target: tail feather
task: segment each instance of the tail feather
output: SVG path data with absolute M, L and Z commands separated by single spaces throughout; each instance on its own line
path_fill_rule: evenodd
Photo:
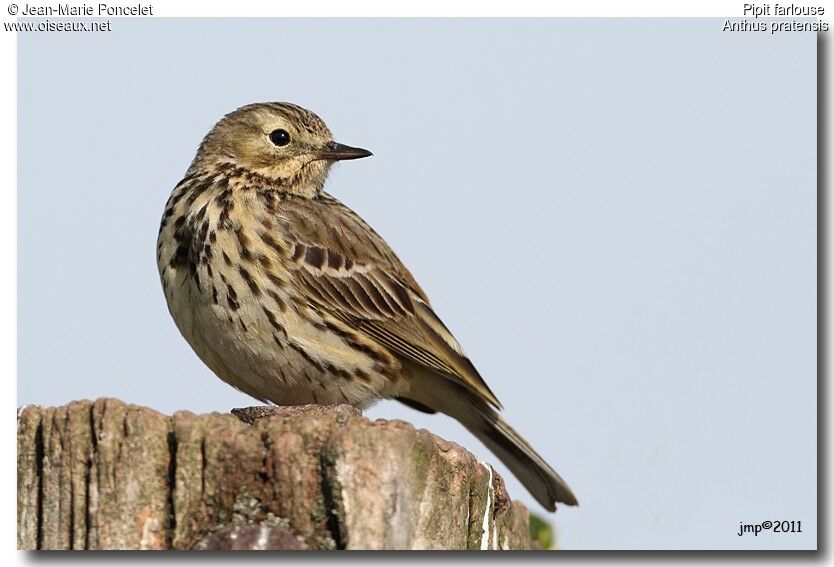
M 408 405 L 418 405 L 447 414 L 460 422 L 481 441 L 503 462 L 543 507 L 550 511 L 555 511 L 557 501 L 572 506 L 578 505 L 578 501 L 564 480 L 544 460 L 496 411 L 463 387 L 423 368 L 413 368 L 411 373 L 410 390 L 406 395 L 400 394 L 399 399 Z
M 482 420 L 479 427 L 466 427 L 509 468 L 541 505 L 551 512 L 555 510 L 555 503 L 558 502 L 573 506 L 579 505 L 576 497 L 561 476 L 553 470 L 535 450 L 496 413 L 490 410 L 493 415 L 481 415 Z

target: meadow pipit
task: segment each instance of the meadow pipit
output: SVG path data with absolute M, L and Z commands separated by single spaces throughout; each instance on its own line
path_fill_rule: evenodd
M 500 404 L 450 332 L 433 311 L 424 292 L 385 241 L 353 211 L 322 190 L 330 167 L 335 161 L 369 157 L 371 152 L 334 142 L 330 130 L 316 114 L 288 102 L 247 105 L 223 117 L 204 138 L 184 178 L 174 188 L 164 212 L 158 238 L 157 259 L 167 303 L 176 325 L 197 354 L 222 380 L 260 400 L 282 405 L 347 403 L 362 409 L 380 398 L 393 398 L 427 413 L 442 412 L 460 421 L 503 461 L 546 509 L 555 510 L 556 501 L 572 505 L 578 502 L 564 481 L 496 412 Z

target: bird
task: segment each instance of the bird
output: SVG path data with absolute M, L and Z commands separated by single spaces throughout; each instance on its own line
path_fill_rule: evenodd
M 426 413 L 440 412 L 456 419 L 500 459 L 544 508 L 555 512 L 557 502 L 573 506 L 579 503 L 565 481 L 500 415 L 501 404 L 449 330 L 434 311 L 425 292 L 388 244 L 356 213 L 323 189 L 333 163 L 372 156 L 371 151 L 338 143 L 322 119 L 309 110 L 288 102 L 268 102 L 245 105 L 223 116 L 205 136 L 182 180 L 174 187 L 164 209 L 157 239 L 157 262 L 167 306 L 177 328 L 201 360 L 223 381 L 262 402 L 279 405 L 348 404 L 363 410 L 380 399 L 393 399 Z

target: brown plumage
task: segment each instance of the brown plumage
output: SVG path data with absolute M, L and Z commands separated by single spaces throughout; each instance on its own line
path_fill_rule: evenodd
M 559 475 L 498 415 L 499 402 L 441 320 L 435 314 L 425 293 L 386 242 L 353 211 L 322 190 L 330 166 L 337 160 L 367 157 L 371 152 L 337 144 L 321 118 L 302 108 L 285 102 L 248 105 L 228 114 L 207 134 L 183 180 L 174 188 L 163 215 L 157 247 L 157 260 L 168 305 L 177 326 L 200 358 L 223 380 L 258 399 L 282 405 L 347 403 L 362 408 L 381 398 L 394 398 L 425 412 L 441 411 L 455 418 L 482 440 L 518 477 L 544 507 L 554 511 L 556 501 L 576 505 L 576 499 Z

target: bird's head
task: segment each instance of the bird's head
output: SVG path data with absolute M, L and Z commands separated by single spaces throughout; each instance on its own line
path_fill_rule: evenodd
M 191 166 L 192 169 L 208 169 L 224 165 L 236 166 L 274 181 L 275 186 L 286 192 L 309 197 L 315 196 L 322 188 L 330 167 L 335 161 L 361 158 L 372 155 L 370 151 L 337 143 L 323 121 L 315 114 L 294 104 L 277 102 L 251 104 L 240 108 L 222 118 L 205 137 Z

